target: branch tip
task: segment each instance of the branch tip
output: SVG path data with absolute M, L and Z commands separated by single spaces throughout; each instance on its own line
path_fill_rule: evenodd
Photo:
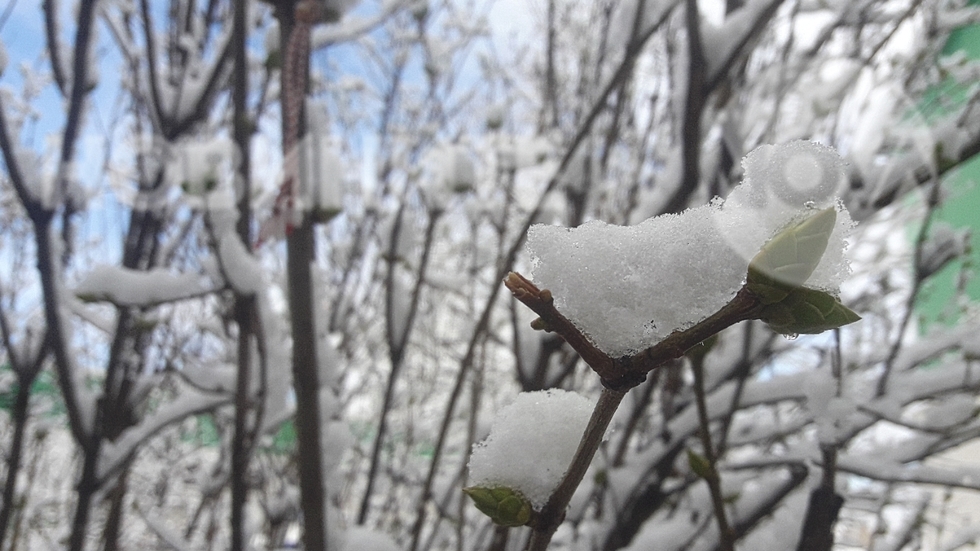
M 520 287 L 521 283 L 523 279 L 517 272 L 509 272 L 503 281 L 505 285 L 508 289 L 512 291 L 516 288 Z

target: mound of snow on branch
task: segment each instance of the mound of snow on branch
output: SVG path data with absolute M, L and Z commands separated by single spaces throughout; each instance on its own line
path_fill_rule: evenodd
M 849 269 L 844 257 L 845 239 L 854 223 L 836 195 L 845 180 L 842 161 L 833 149 L 807 141 L 795 141 L 780 146 L 761 146 L 743 158 L 744 180 L 727 197 L 679 214 L 657 216 L 633 226 L 614 226 L 596 220 L 575 228 L 539 225 L 530 228 L 527 244 L 532 260 L 532 277 L 536 284 L 553 292 L 556 307 L 606 353 L 616 357 L 631 354 L 655 344 L 672 332 L 693 325 L 723 307 L 744 284 L 749 261 L 776 233 L 817 209 L 835 206 L 838 212 L 836 224 L 821 262 L 804 285 L 836 294 Z
M 551 493 L 557 486 L 571 462 L 594 407 L 592 401 L 576 393 L 555 389 L 544 391 L 520 393 L 513 403 L 500 410 L 493 422 L 490 434 L 484 442 L 475 445 L 469 464 L 471 481 L 474 486 L 489 487 L 504 487 L 519 491 L 538 510 L 543 507 Z

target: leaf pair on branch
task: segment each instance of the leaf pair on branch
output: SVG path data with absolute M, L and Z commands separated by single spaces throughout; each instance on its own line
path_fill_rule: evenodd
M 804 334 L 816 334 L 858 321 L 860 317 L 838 301 L 836 297 L 826 292 L 802 286 L 816 268 L 825 251 L 836 220 L 836 211 L 834 207 L 828 207 L 815 213 L 799 223 L 779 233 L 762 248 L 749 265 L 745 288 L 759 299 L 761 304 L 754 318 L 765 322 L 775 331 L 783 335 Z

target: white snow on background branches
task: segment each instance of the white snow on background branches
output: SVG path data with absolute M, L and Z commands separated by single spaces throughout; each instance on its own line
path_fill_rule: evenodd
M 166 168 L 166 175 L 172 185 L 183 188 L 185 192 L 193 196 L 200 196 L 224 183 L 234 172 L 237 161 L 234 144 L 225 136 L 202 140 L 188 140 L 173 147 Z
M 345 534 L 345 544 L 342 548 L 346 551 L 398 551 L 399 548 L 392 538 L 386 534 L 361 526 L 356 526 L 347 530 Z
M 544 391 L 520 393 L 512 404 L 502 409 L 495 417 L 490 434 L 484 442 L 476 445 L 469 463 L 471 478 L 475 486 L 492 487 L 504 487 L 519 491 L 535 508 L 540 509 L 558 484 L 570 464 L 592 412 L 593 404 L 590 400 L 576 393 L 555 389 Z
M 127 430 L 116 440 L 102 447 L 99 465 L 99 477 L 103 478 L 118 469 L 137 449 L 144 441 L 172 423 L 194 414 L 211 411 L 220 405 L 231 403 L 231 395 L 201 392 L 191 387 L 184 387 L 177 399 L 162 406 L 139 424 Z
M 151 306 L 200 296 L 212 290 L 206 284 L 205 278 L 195 273 L 174 274 L 164 269 L 154 269 L 147 271 L 132 270 L 116 266 L 98 265 L 90 271 L 74 290 L 74 294 L 83 300 L 92 301 L 107 301 L 120 306 Z
M 426 203 L 432 210 L 445 210 L 449 202 L 455 194 L 472 189 L 476 183 L 476 168 L 472 158 L 466 148 L 460 145 L 448 145 L 436 148 L 429 152 L 423 163 L 426 167 L 426 174 L 421 183 Z
M 825 255 L 806 285 L 835 293 L 849 270 L 843 255 L 846 237 L 852 226 L 851 219 L 835 194 L 843 179 L 842 163 L 834 150 L 811 142 L 797 141 L 783 145 L 758 147 L 744 159 L 745 181 L 731 192 L 727 200 L 716 199 L 711 204 L 688 210 L 678 215 L 663 215 L 632 226 L 615 226 L 594 220 L 574 229 L 540 225 L 533 226 L 527 236 L 535 283 L 554 292 L 556 307 L 586 333 L 600 349 L 613 356 L 629 354 L 655 344 L 674 330 L 686 328 L 718 310 L 733 297 L 744 282 L 749 261 L 775 233 L 800 219 L 813 209 L 835 205 L 839 215 Z

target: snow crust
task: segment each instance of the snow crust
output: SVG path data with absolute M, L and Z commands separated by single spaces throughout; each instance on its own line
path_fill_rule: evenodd
M 748 264 L 764 244 L 782 229 L 806 217 L 812 210 L 835 206 L 838 217 L 825 254 L 805 285 L 836 294 L 850 267 L 844 257 L 845 239 L 854 223 L 836 194 L 844 180 L 843 163 L 833 149 L 807 141 L 795 141 L 783 145 L 758 147 L 743 159 L 744 179 L 727 197 L 679 214 L 657 216 L 633 226 L 616 226 L 593 220 L 576 228 L 536 225 L 529 230 L 527 245 L 532 261 L 532 278 L 539 286 L 552 290 L 557 308 L 605 352 L 614 356 L 628 355 L 657 343 L 672 332 L 690 326 L 717 311 L 732 298 L 744 282 Z
M 252 296 L 265 289 L 264 271 L 257 257 L 250 252 L 237 233 L 235 226 L 239 216 L 234 205 L 234 198 L 228 185 L 207 194 L 206 199 L 208 210 L 208 218 L 213 235 L 222 278 L 236 291 L 244 295 Z
M 551 493 L 556 487 L 570 464 L 592 412 L 594 405 L 592 401 L 576 393 L 557 389 L 520 393 L 513 403 L 500 410 L 493 422 L 489 436 L 484 442 L 475 445 L 469 464 L 472 485 L 486 487 L 506 487 L 520 492 L 537 509 L 543 507 Z

